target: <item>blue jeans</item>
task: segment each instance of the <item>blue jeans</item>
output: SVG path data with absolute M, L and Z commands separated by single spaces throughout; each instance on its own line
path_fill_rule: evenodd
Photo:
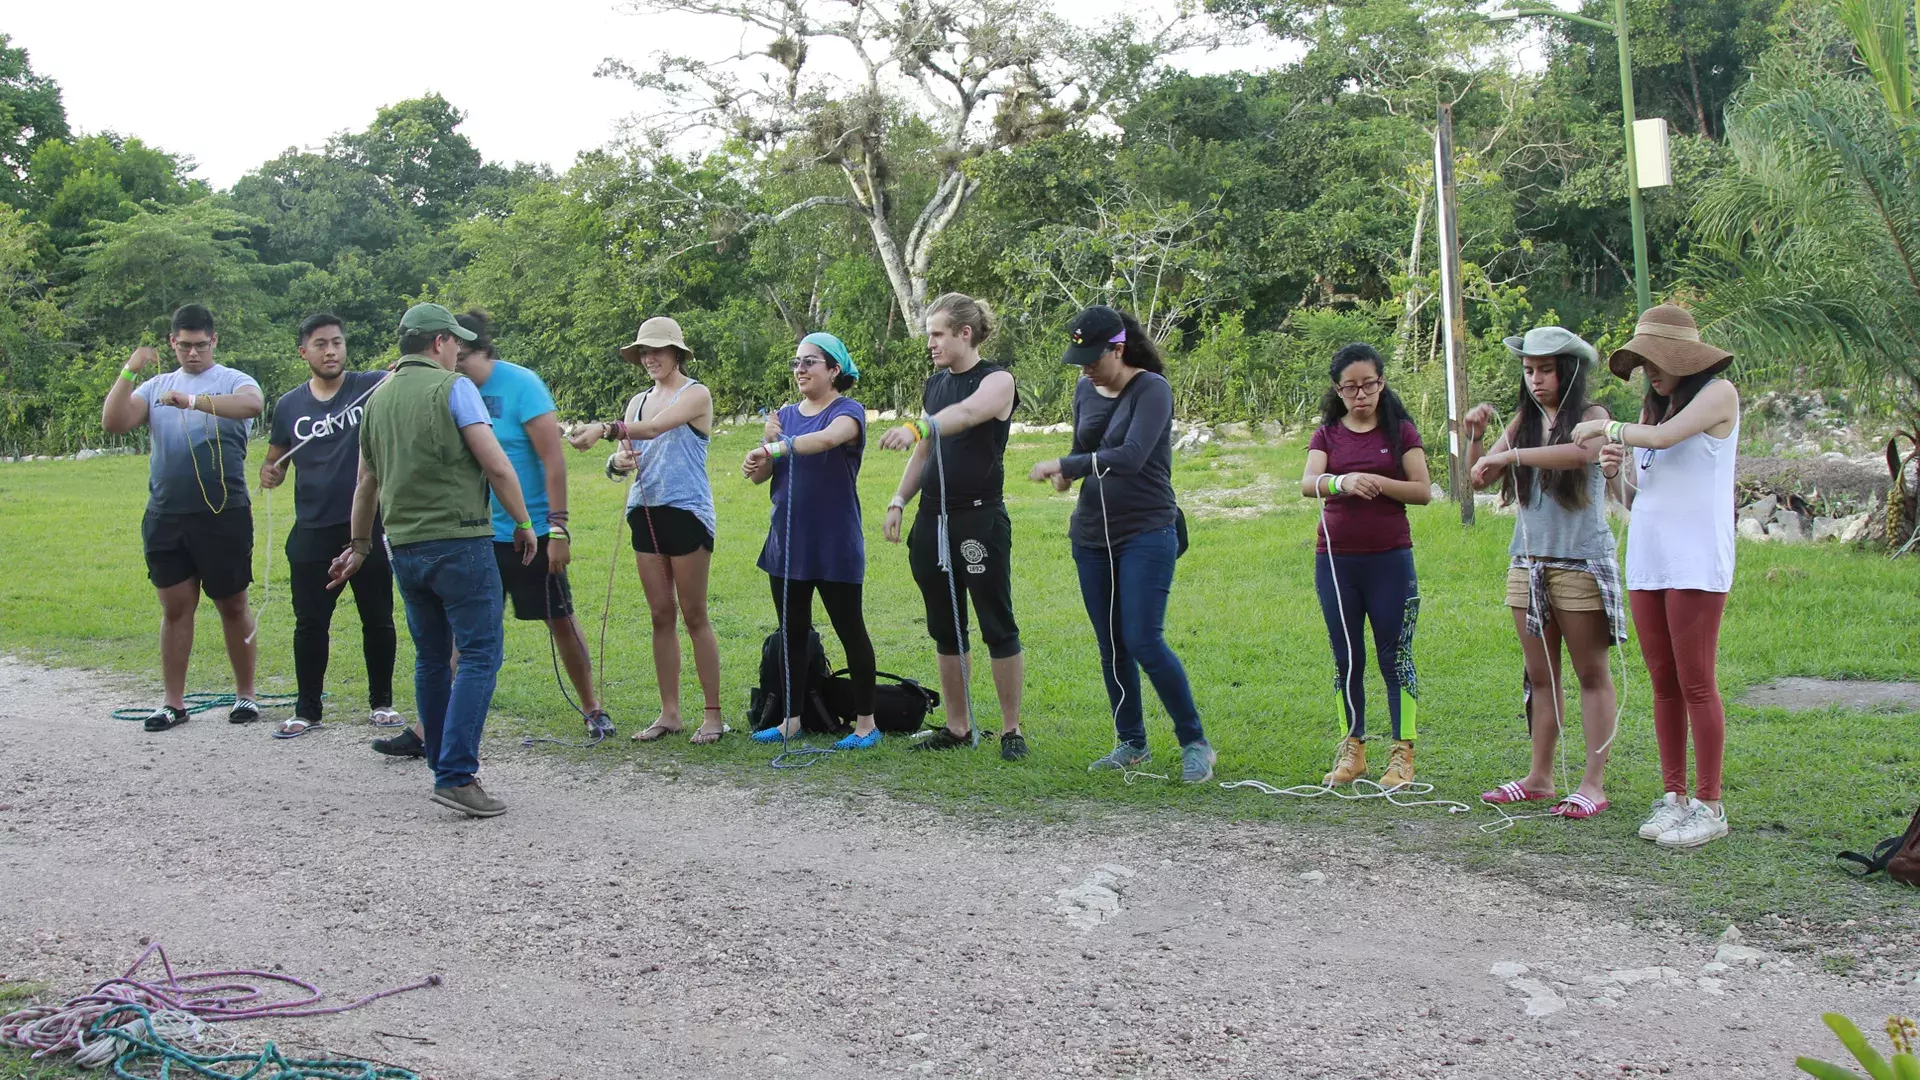
M 392 547 L 392 564 L 416 651 L 415 702 L 424 733 L 426 759 L 434 771 L 436 787 L 456 787 L 471 782 L 478 768 L 480 740 L 502 658 L 502 590 L 490 536 L 474 538 L 426 541 Z M 457 673 L 449 669 L 455 647 L 460 655 Z
M 1132 536 L 1114 546 L 1112 560 L 1105 547 L 1074 544 L 1073 552 L 1085 606 L 1096 633 L 1106 686 L 1119 740 L 1143 748 L 1146 743 L 1139 674 L 1143 666 L 1170 718 L 1182 747 L 1205 738 L 1184 667 L 1164 639 L 1163 624 L 1176 562 L 1177 542 L 1173 526 Z

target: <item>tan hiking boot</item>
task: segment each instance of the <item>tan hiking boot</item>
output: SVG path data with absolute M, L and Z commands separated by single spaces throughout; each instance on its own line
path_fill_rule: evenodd
M 1389 791 L 1412 782 L 1414 778 L 1414 746 L 1411 740 L 1395 740 L 1391 745 L 1389 763 L 1379 782 L 1382 787 Z
M 1336 787 L 1348 784 L 1365 775 L 1367 768 L 1364 740 L 1358 738 L 1348 737 L 1342 740 L 1336 765 L 1323 779 L 1323 784 L 1328 787 Z
M 504 813 L 508 807 L 504 802 L 487 794 L 476 780 L 457 787 L 436 787 L 431 797 L 433 802 L 476 818 L 492 817 Z

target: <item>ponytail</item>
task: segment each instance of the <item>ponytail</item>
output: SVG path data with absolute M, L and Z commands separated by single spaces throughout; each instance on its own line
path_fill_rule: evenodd
M 1144 328 L 1133 315 L 1123 310 L 1116 309 L 1124 326 L 1126 337 L 1123 347 L 1122 360 L 1127 366 L 1164 376 L 1164 365 L 1161 357 Z

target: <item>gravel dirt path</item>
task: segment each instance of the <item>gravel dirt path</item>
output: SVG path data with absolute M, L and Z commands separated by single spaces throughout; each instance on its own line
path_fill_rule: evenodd
M 280 1042 L 400 1062 L 440 1080 L 568 1080 L 609 1077 L 1149 1076 L 1154 1077 L 1788 1077 L 1794 1053 L 1838 1054 L 1816 1014 L 1838 1008 L 1872 1031 L 1887 1014 L 1915 1009 L 1918 990 L 1853 985 L 1763 954 L 1714 968 L 1716 943 L 1630 926 L 1606 910 L 1419 860 L 1385 863 L 1284 826 L 1122 816 L 1076 825 L 983 823 L 878 797 L 782 796 L 778 786 L 576 763 L 490 741 L 485 779 L 513 808 L 502 818 L 472 822 L 431 804 L 422 765 L 376 759 L 351 725 L 286 743 L 212 713 L 158 737 L 106 716 L 130 689 L 112 680 L 0 658 L 0 973 L 75 993 L 123 967 L 150 936 L 189 968 L 279 966 L 345 998 L 441 972 L 446 984 L 340 1016 L 255 1026 Z

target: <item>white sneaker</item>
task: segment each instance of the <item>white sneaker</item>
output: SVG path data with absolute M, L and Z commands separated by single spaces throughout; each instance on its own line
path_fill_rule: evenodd
M 1676 827 L 1690 816 L 1690 808 L 1686 799 L 1677 793 L 1669 792 L 1653 804 L 1653 812 L 1637 832 L 1642 839 L 1656 840 L 1664 833 Z
M 1729 827 L 1724 810 L 1716 811 L 1696 798 L 1690 802 L 1690 812 L 1686 819 L 1672 828 L 1660 834 L 1656 839 L 1657 844 L 1667 847 L 1688 848 L 1701 846 L 1728 833 Z

